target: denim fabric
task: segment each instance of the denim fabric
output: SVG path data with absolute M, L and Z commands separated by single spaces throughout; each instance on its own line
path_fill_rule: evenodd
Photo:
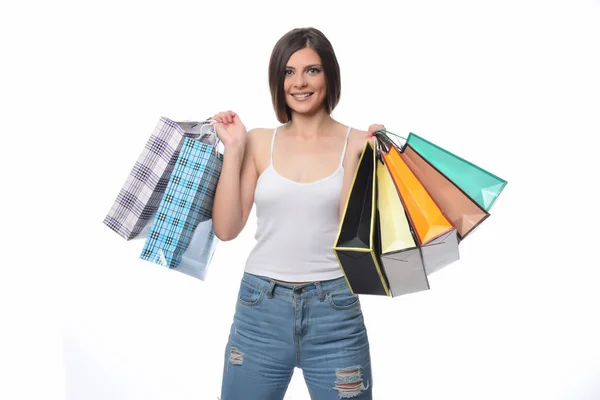
M 268 400 L 283 399 L 295 367 L 301 369 L 312 400 L 328 400 L 349 398 L 363 400 L 372 399 L 372 382 L 369 344 L 358 295 L 352 294 L 344 277 L 326 281 L 297 284 L 282 283 L 268 278 L 245 273 L 242 279 L 228 342 L 225 351 L 221 400 Z

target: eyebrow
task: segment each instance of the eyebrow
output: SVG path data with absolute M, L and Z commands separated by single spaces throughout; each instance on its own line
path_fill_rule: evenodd
M 314 67 L 321 67 L 322 69 L 322 65 L 320 64 L 312 64 L 307 66 L 303 69 L 306 69 Z M 295 71 L 295 68 L 291 66 L 286 66 L 286 68 L 290 69 L 294 69 Z

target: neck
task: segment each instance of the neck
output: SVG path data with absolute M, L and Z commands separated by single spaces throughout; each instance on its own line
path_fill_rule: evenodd
M 322 136 L 326 132 L 330 131 L 335 122 L 328 113 L 323 109 L 320 110 L 312 114 L 300 114 L 292 112 L 292 121 L 288 123 L 288 132 L 292 135 L 306 139 L 309 139 Z

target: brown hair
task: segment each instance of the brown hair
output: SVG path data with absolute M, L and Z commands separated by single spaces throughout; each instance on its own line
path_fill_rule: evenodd
M 325 104 L 327 112 L 331 113 L 338 104 L 341 93 L 341 82 L 339 65 L 331 44 L 322 32 L 314 28 L 296 28 L 283 35 L 273 48 L 269 64 L 269 84 L 271 92 L 272 102 L 277 118 L 282 124 L 291 121 L 291 111 L 285 101 L 284 84 L 286 65 L 292 54 L 301 49 L 308 48 L 314 49 L 321 58 L 326 82 L 326 93 Z

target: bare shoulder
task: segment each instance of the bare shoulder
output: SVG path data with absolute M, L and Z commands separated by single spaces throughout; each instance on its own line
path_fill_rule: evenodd
M 368 136 L 368 131 L 357 129 L 353 127 L 350 133 L 349 140 L 358 140 L 363 139 Z
M 253 128 L 247 132 L 246 150 L 254 161 L 257 172 L 259 175 L 266 167 L 269 161 L 271 140 L 274 129 L 264 128 Z
M 264 147 L 265 143 L 270 143 L 272 135 L 273 129 L 263 128 L 253 128 L 247 132 L 247 144 L 250 148 L 257 149 Z
M 352 127 L 351 136 L 362 136 L 368 134 L 368 131 L 362 130 Z
M 254 128 L 249 130 L 247 133 L 249 139 L 251 138 L 254 140 L 260 140 L 266 136 L 270 137 L 271 133 L 272 135 L 273 129 L 266 128 L 262 128 L 258 127 L 260 128 Z

